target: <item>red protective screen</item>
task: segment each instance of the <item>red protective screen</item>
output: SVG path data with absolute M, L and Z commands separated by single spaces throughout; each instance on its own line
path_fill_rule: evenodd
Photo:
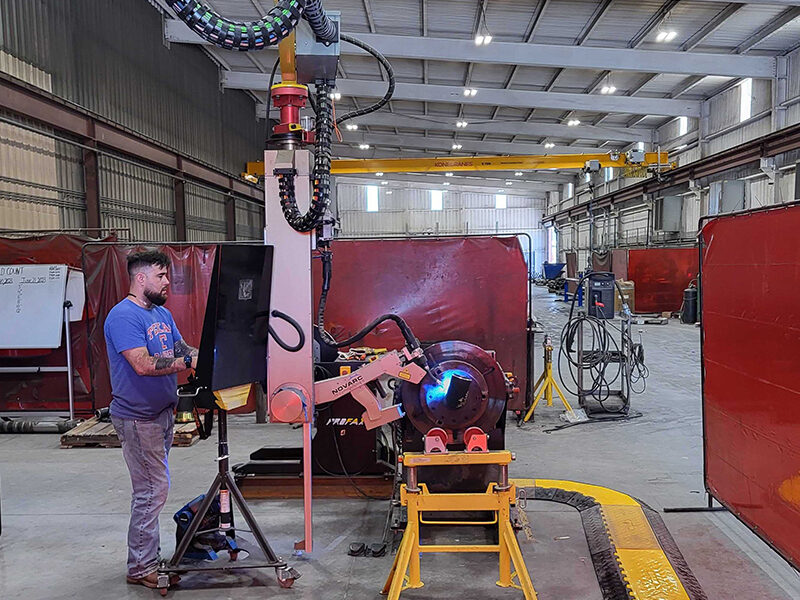
M 800 380 L 797 367 L 800 354 L 800 308 L 796 299 L 800 285 L 800 246 L 797 242 L 797 232 L 800 228 L 800 207 L 794 206 L 736 216 L 719 217 L 705 224 L 701 232 L 703 255 L 701 274 L 704 384 L 703 391 L 705 482 L 708 490 L 795 566 L 800 568 L 800 412 L 795 403 L 800 403 Z
M 357 332 L 376 317 L 386 313 L 397 313 L 404 318 L 421 341 L 463 340 L 496 352 L 498 361 L 504 370 L 513 372 L 519 379 L 520 389 L 526 389 L 527 270 L 518 239 L 514 237 L 469 237 L 432 239 L 335 241 L 333 245 L 333 274 L 326 312 L 326 328 L 340 340 Z M 359 343 L 367 346 L 395 348 L 403 347 L 403 339 L 395 325 L 389 321 Z M 319 297 L 321 282 L 321 264 L 314 260 L 315 299 Z M 523 394 L 514 405 L 509 405 L 510 409 L 522 408 L 525 399 Z
M 640 313 L 677 312 L 682 306 L 683 290 L 687 288 L 691 280 L 697 278 L 697 248 L 648 248 L 628 250 L 627 278 L 635 282 L 635 301 L 636 311 Z
M 338 241 L 334 243 L 333 281 L 326 312 L 326 326 L 340 339 L 356 332 L 381 313 L 395 312 L 406 318 L 416 334 L 424 343 L 458 338 L 495 351 L 503 369 L 515 372 L 524 391 L 526 383 L 527 270 L 517 237 L 472 237 L 429 240 L 386 240 Z M 109 405 L 111 397 L 103 327 L 106 314 L 128 291 L 126 256 L 136 246 L 88 244 L 80 256 L 85 239 L 68 236 L 50 236 L 31 240 L 0 240 L 0 263 L 31 262 L 66 263 L 84 269 L 87 291 L 86 318 L 73 326 L 74 361 L 80 377 L 76 379 L 77 406 L 80 414 Z M 171 258 L 171 294 L 167 303 L 185 340 L 198 347 L 215 249 L 215 245 L 165 245 L 158 248 Z M 57 374 L 44 376 L 0 375 L 0 410 L 67 409 L 66 377 Z M 364 345 L 398 348 L 404 341 L 391 323 L 380 326 L 376 333 L 365 338 Z M 54 351 L 51 356 L 35 357 L 34 364 L 65 364 L 65 358 Z M 319 261 L 314 262 L 315 303 L 319 293 L 321 275 Z M 17 358 L 0 358 L 2 364 L 21 364 Z M 253 398 L 244 411 L 254 409 Z
M 68 389 L 66 373 L 41 373 L 33 374 L 8 373 L 0 375 L 0 411 L 36 411 L 49 410 L 68 411 Z M 0 264 L 65 264 L 81 270 L 81 245 L 91 240 L 80 236 L 59 234 L 22 238 L 0 238 Z M 87 324 L 96 316 L 87 305 L 80 321 L 72 322 L 70 327 L 73 354 L 75 407 L 80 412 L 92 411 L 92 385 L 88 359 Z M 63 342 L 59 349 L 23 350 L 0 350 L 0 366 L 14 368 L 36 366 L 66 366 L 66 350 Z

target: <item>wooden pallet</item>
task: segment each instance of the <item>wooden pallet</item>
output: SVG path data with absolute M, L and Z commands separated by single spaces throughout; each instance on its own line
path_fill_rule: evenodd
M 121 445 L 112 424 L 108 422 L 103 422 L 94 417 L 90 418 L 61 436 L 61 448 L 90 447 L 117 448 Z M 193 445 L 199 438 L 195 423 L 176 424 L 174 430 L 173 447 L 187 447 Z

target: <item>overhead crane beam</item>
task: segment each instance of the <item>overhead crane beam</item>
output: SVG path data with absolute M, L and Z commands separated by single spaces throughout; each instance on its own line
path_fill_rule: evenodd
M 675 167 L 669 161 L 667 152 L 646 152 L 643 162 L 631 162 L 625 154 L 619 153 L 500 156 L 414 158 L 384 159 L 340 159 L 332 161 L 331 174 L 396 173 L 486 171 L 522 171 L 556 169 L 560 170 L 583 169 L 589 161 L 597 161 L 600 167 L 645 167 L 667 170 Z M 264 176 L 264 164 L 260 162 L 247 162 L 247 173 L 252 176 Z

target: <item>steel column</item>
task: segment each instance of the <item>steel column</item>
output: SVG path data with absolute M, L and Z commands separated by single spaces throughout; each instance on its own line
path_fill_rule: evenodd
M 99 174 L 98 155 L 96 151 L 84 148 L 82 152 L 82 158 L 85 198 L 86 212 L 86 228 L 101 228 L 100 192 L 99 189 Z M 89 135 L 94 136 L 94 124 L 89 122 Z M 90 146 L 97 146 L 94 142 Z
M 227 195 L 225 202 L 225 211 L 226 233 L 226 240 L 232 241 L 236 241 L 236 220 L 235 201 L 235 197 L 231 195 Z

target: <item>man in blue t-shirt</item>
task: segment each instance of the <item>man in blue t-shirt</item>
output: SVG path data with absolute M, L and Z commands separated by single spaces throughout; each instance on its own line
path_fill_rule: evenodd
M 111 309 L 106 319 L 104 329 L 112 386 L 111 419 L 120 441 L 132 484 L 131 518 L 128 533 L 127 582 L 156 588 L 160 548 L 158 517 L 166 502 L 169 486 L 168 454 L 172 443 L 177 384 L 177 372 L 196 367 L 197 349 L 188 346 L 182 338 L 169 310 L 163 306 L 167 299 L 169 283 L 168 272 L 170 261 L 164 253 L 151 251 L 131 254 L 128 258 L 130 289 L 128 296 Z

